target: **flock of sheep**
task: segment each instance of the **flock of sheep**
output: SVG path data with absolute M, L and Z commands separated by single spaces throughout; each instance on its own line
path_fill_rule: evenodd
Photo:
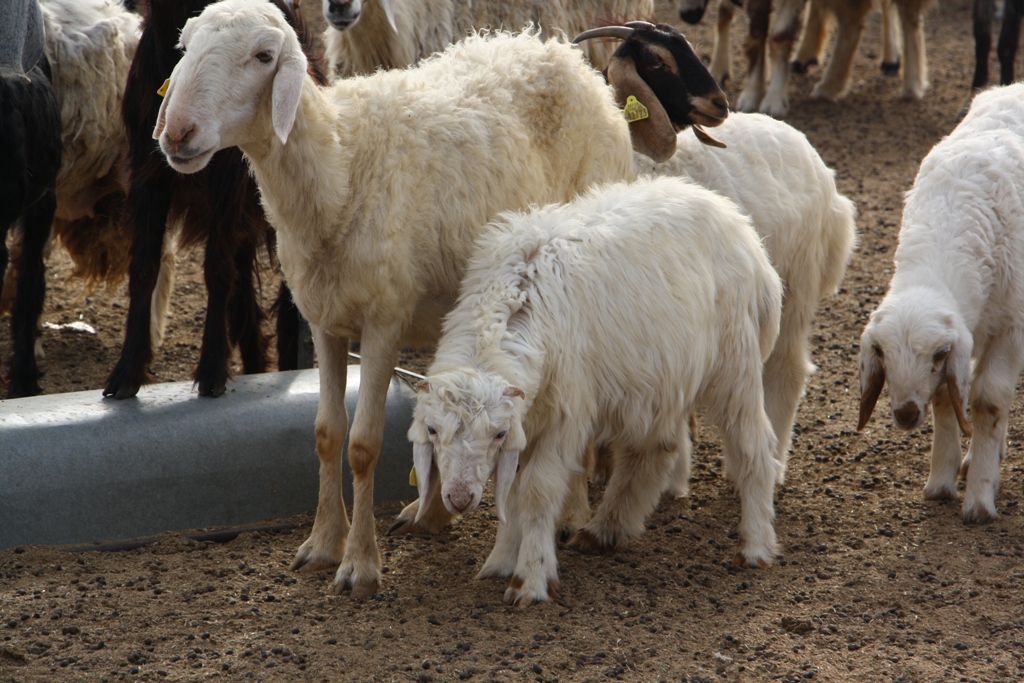
M 60 235 L 128 223 L 130 302 L 125 348 L 103 394 L 130 398 L 145 381 L 173 277 L 175 231 L 208 244 L 205 271 L 210 299 L 197 382 L 204 396 L 223 393 L 231 345 L 240 347 L 246 372 L 266 370 L 267 345 L 254 295 L 253 266 L 258 247 L 272 248 L 285 280 L 277 308 L 280 367 L 288 367 L 299 311 L 312 328 L 322 384 L 315 430 L 321 485 L 315 523 L 291 567 L 338 567 L 333 588 L 364 595 L 378 590 L 381 575 L 371 497 L 391 371 L 403 346 L 437 343 L 435 360 L 420 385 L 410 435 L 419 493 L 391 530 L 433 532 L 478 506 L 492 478 L 499 532 L 480 575 L 508 579 L 505 601 L 521 604 L 550 600 L 558 591 L 555 536 L 561 531 L 582 552 L 606 552 L 639 533 L 661 495 L 687 494 L 693 417 L 698 410 L 719 428 L 726 474 L 741 498 L 737 565 L 765 567 L 777 556 L 772 491 L 784 479 L 795 413 L 811 370 L 807 341 L 819 301 L 838 287 L 856 241 L 854 204 L 837 192 L 833 174 L 801 132 L 762 114 L 731 114 L 719 83 L 729 70 L 716 55 L 710 74 L 678 30 L 624 18 L 653 14 L 651 0 L 608 0 L 602 23 L 589 2 L 324 1 L 329 68 L 324 70 L 294 6 L 281 0 L 151 1 L 146 21 L 108 0 L 25 0 L 18 51 L 7 53 L 0 88 L 0 203 L 4 267 L 8 227 L 18 220 L 11 395 L 39 393 L 33 347 L 44 288 L 41 260 L 55 215 Z M 1024 256 L 1024 86 L 1006 86 L 979 94 L 963 122 L 926 157 L 906 204 L 891 289 L 865 328 L 861 342 L 861 429 L 888 379 L 894 422 L 903 429 L 917 429 L 933 404 L 935 421 L 928 499 L 955 499 L 957 474 L 966 475 L 963 517 L 972 523 L 993 520 L 1010 403 L 1024 359 L 1024 280 L 1013 264 Z M 753 68 L 738 106 L 783 114 L 789 46 L 777 54 L 772 86 Z M 351 430 L 344 402 L 349 340 L 361 342 L 362 382 Z M 904 48 L 905 96 L 920 97 L 926 84 L 922 40 Z M 803 61 L 820 54 L 827 0 L 811 0 Z M 345 438 L 354 479 L 351 522 L 340 491 Z M 842 94 L 850 73 L 830 67 L 817 91 Z M 539 30 L 472 34 L 458 41 L 473 25 L 521 26 L 531 21 Z M 799 21 L 804 4 L 783 1 L 775 21 Z M 587 479 L 605 481 L 602 503 L 591 513 Z M 85 65 L 61 57 L 74 49 L 94 57 Z M 587 53 L 557 36 L 560 29 L 592 49 Z M 962 460 L 960 434 L 972 436 L 969 454 Z

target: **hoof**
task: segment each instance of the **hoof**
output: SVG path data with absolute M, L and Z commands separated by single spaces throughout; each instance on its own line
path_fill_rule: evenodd
M 580 529 L 569 539 L 567 544 L 572 548 L 583 554 L 598 555 L 612 552 L 617 548 L 617 543 L 606 544 L 599 541 L 598 538 L 586 529 Z
M 402 536 L 407 534 L 420 535 L 426 536 L 434 533 L 425 528 L 413 520 L 407 520 L 399 519 L 387 529 L 386 535 L 397 536 Z
M 224 394 L 226 390 L 226 380 L 217 380 L 219 381 L 209 383 L 203 382 L 198 382 L 198 394 L 203 397 L 217 398 Z
M 791 73 L 802 75 L 807 73 L 809 67 L 818 63 L 816 58 L 813 58 L 804 63 L 794 60 L 790 65 Z
M 955 489 L 954 489 L 944 487 L 936 491 L 930 492 L 926 490 L 925 495 L 925 500 L 947 502 L 959 500 L 959 495 Z
M 313 572 L 334 569 L 340 565 L 341 560 L 332 558 L 329 553 L 319 551 L 313 541 L 312 536 L 300 546 L 293 561 L 290 566 L 290 571 L 301 571 Z M 342 557 L 344 550 L 344 543 L 338 550 L 338 558 Z
M 765 568 L 769 567 L 771 563 L 767 560 L 760 558 L 749 560 L 744 556 L 742 552 L 737 552 L 732 561 L 732 565 L 737 568 L 752 567 L 761 568 Z
M 898 74 L 900 67 L 900 62 L 898 59 L 894 62 L 882 62 L 880 68 L 882 74 L 886 76 L 894 76 Z
M 332 569 L 336 568 L 340 563 L 336 561 L 332 562 L 328 560 L 307 556 L 297 555 L 289 567 L 291 571 L 300 571 L 313 572 Z
M 971 509 L 964 509 L 963 516 L 964 522 L 968 524 L 987 524 L 993 522 L 998 518 L 998 514 L 993 510 L 988 510 L 983 507 L 979 506 Z
M 531 594 L 524 590 L 525 580 L 514 574 L 510 580 L 509 585 L 504 594 L 504 600 L 506 604 L 522 607 L 528 607 L 534 604 L 553 600 L 559 596 L 559 582 L 555 579 L 548 579 L 543 593 Z

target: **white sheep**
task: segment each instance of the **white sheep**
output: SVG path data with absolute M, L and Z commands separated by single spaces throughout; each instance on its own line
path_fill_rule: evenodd
M 794 416 L 809 373 L 814 371 L 808 348 L 808 340 L 815 313 L 822 299 L 837 289 L 856 241 L 855 204 L 837 191 L 833 170 L 828 168 L 804 134 L 785 123 L 760 114 L 731 114 L 715 131 L 716 138 L 728 145 L 723 149 L 707 146 L 686 131 L 679 134 L 674 156 L 660 165 L 637 153 L 635 157 L 637 172 L 685 177 L 734 201 L 744 213 L 750 216 L 782 281 L 784 292 L 780 335 L 764 368 L 765 409 L 771 420 L 778 442 L 777 458 L 782 466 L 779 475 L 784 475 L 791 441 Z M 681 496 L 686 490 L 686 470 L 681 470 L 669 492 Z
M 139 14 L 127 11 L 117 0 L 40 0 L 46 32 L 46 54 L 52 66 L 54 87 L 60 104 L 64 131 L 64 158 L 58 178 L 58 219 L 71 220 L 92 215 L 97 201 L 110 192 L 127 189 L 127 169 L 122 167 L 129 143 L 119 114 L 128 72 L 141 34 Z
M 860 364 L 862 396 L 858 429 L 863 429 L 887 380 L 893 420 L 903 430 L 917 429 L 925 420 L 929 402 L 935 410 L 930 473 L 925 489 L 926 500 L 955 500 L 957 472 L 966 469 L 966 486 L 962 512 L 966 522 L 989 522 L 997 517 L 995 504 L 1011 403 L 1024 361 L 1024 207 L 1024 84 L 986 90 L 975 98 L 965 119 L 927 154 L 906 200 L 892 280 L 888 293 L 870 318 L 861 337 Z M 967 458 L 961 463 L 960 433 L 972 437 Z M 971 420 L 966 419 L 969 400 Z
M 602 22 L 648 19 L 654 15 L 654 0 L 458 0 L 353 0 L 347 1 L 323 0 L 323 14 L 329 25 L 323 36 L 330 77 L 368 74 L 380 68 L 404 68 L 438 51 L 475 30 L 484 28 L 520 31 L 529 23 L 537 27 L 548 37 L 561 30 L 571 37 Z M 613 43 L 597 41 L 582 46 L 585 53 L 597 69 L 604 69 L 615 47 Z
M 269 220 L 277 230 L 281 266 L 299 308 L 313 328 L 321 380 L 321 398 L 316 423 L 317 452 L 321 463 L 320 498 L 312 535 L 299 549 L 293 567 L 327 567 L 340 563 L 333 586 L 365 595 L 379 586 L 380 564 L 373 526 L 373 473 L 382 440 L 385 396 L 398 351 L 403 345 L 433 342 L 439 336 L 441 318 L 454 303 L 464 267 L 480 229 L 497 211 L 524 208 L 534 203 L 568 200 L 594 183 L 633 177 L 632 152 L 626 123 L 602 77 L 585 63 L 579 50 L 558 41 L 542 42 L 533 34 L 472 36 L 409 70 L 380 71 L 372 76 L 340 80 L 330 89 L 319 89 L 306 73 L 306 62 L 294 33 L 278 9 L 261 0 L 230 0 L 210 5 L 180 33 L 185 54 L 173 71 L 154 134 L 172 167 L 185 173 L 200 171 L 218 149 L 238 145 L 252 167 Z M 341 491 L 341 451 L 349 427 L 344 400 L 349 337 L 362 340 L 362 383 L 349 442 L 354 494 L 351 534 Z
M 591 439 L 614 446 L 617 460 L 604 497 L 594 517 L 571 541 L 584 552 L 608 551 L 641 532 L 680 450 L 688 448 L 688 416 L 699 405 L 723 433 L 725 460 L 741 499 L 739 565 L 767 566 L 776 553 L 772 497 L 777 471 L 775 436 L 763 407 L 761 371 L 779 330 L 781 283 L 749 222 L 728 199 L 679 178 L 660 177 L 596 187 L 569 204 L 551 205 L 526 214 L 509 212 L 494 220 L 479 240 L 462 286 L 459 302 L 448 318 L 427 378 L 420 384 L 410 432 L 421 501 L 430 499 L 436 486 L 451 514 L 474 510 L 492 473 L 499 524 L 495 546 L 478 576 L 511 577 L 505 602 L 526 604 L 550 599 L 558 586 L 554 531 L 572 479 L 584 471 L 584 450 Z

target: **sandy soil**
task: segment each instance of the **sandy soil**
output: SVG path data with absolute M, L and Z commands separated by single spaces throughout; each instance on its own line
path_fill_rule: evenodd
M 281 681 L 627 680 L 740 681 L 780 680 L 965 681 L 1021 680 L 1024 675 L 1024 562 L 1020 401 L 1015 401 L 997 522 L 979 528 L 961 523 L 958 504 L 923 503 L 931 428 L 903 434 L 888 421 L 886 398 L 865 432 L 854 432 L 857 408 L 857 342 L 864 322 L 887 289 L 902 200 L 928 148 L 955 126 L 959 109 L 966 103 L 973 61 L 969 0 L 945 0 L 926 19 L 932 90 L 921 103 L 897 102 L 898 83 L 879 74 L 879 15 L 873 16 L 858 55 L 851 95 L 836 105 L 806 99 L 821 70 L 791 79 L 792 124 L 805 132 L 837 175 L 840 189 L 857 202 L 861 243 L 839 293 L 823 303 L 813 336 L 816 371 L 800 409 L 787 482 L 777 493 L 777 527 L 784 554 L 765 570 L 736 570 L 727 563 L 735 551 L 739 505 L 722 478 L 717 435 L 701 430 L 691 497 L 662 504 L 649 520 L 647 532 L 612 556 L 594 558 L 560 548 L 562 599 L 521 610 L 502 605 L 503 582 L 472 579 L 492 545 L 496 522 L 488 507 L 455 523 L 438 537 L 382 537 L 385 568 L 382 592 L 367 601 L 329 595 L 331 573 L 291 573 L 287 566 L 312 525 L 308 515 L 268 523 L 291 526 L 216 543 L 170 533 L 154 544 L 122 552 L 87 552 L 33 545 L 0 551 L 0 681 L 187 681 L 207 679 Z M 56 253 L 50 267 L 51 290 L 44 319 L 52 323 L 89 322 L 97 334 L 44 330 L 45 391 L 99 390 L 117 355 L 125 309 L 123 292 L 79 296 L 74 284 L 62 285 L 68 262 Z M 187 380 L 196 360 L 204 298 L 198 253 L 182 259 L 167 342 L 152 368 L 162 380 Z M 687 29 L 699 52 L 711 52 L 710 31 Z M 382 506 L 377 532 L 385 532 L 394 503 Z M 671 21 L 672 8 L 662 0 L 658 11 Z M 9 343 L 5 317 L 0 349 Z

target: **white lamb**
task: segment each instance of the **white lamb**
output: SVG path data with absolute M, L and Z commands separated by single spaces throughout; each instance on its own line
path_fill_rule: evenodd
M 457 305 L 448 318 L 427 378 L 421 384 L 410 430 L 421 500 L 429 500 L 436 485 L 450 513 L 467 513 L 479 505 L 485 484 L 493 472 L 499 526 L 495 545 L 479 576 L 511 577 L 505 602 L 526 604 L 550 599 L 557 588 L 555 528 L 572 479 L 582 473 L 585 448 L 591 439 L 613 446 L 617 460 L 604 497 L 593 519 L 572 540 L 582 551 L 606 551 L 641 532 L 680 450 L 688 449 L 688 414 L 699 405 L 723 432 L 724 456 L 741 498 L 740 549 L 736 563 L 765 567 L 776 554 L 772 498 L 778 468 L 775 437 L 762 405 L 761 369 L 779 330 L 781 284 L 749 222 L 728 199 L 681 179 L 663 177 L 597 187 L 569 204 L 549 206 L 529 213 L 503 213 L 479 239 Z
M 351 0 L 347 1 L 323 0 L 323 14 L 328 23 L 324 42 L 330 77 L 369 74 L 380 68 L 404 68 L 438 51 L 475 30 L 484 28 L 520 31 L 529 23 L 543 30 L 546 38 L 560 31 L 573 36 L 604 21 L 622 22 L 626 20 L 648 19 L 654 16 L 654 0 L 437 0 Z M 615 47 L 612 42 L 593 42 L 582 47 L 595 68 L 604 69 Z
M 892 282 L 888 293 L 871 317 L 861 337 L 860 365 L 862 398 L 858 430 L 865 426 L 887 379 L 894 423 L 904 430 L 916 429 L 925 421 L 929 402 L 934 406 L 935 417 L 930 474 L 925 489 L 925 499 L 956 500 L 956 473 L 967 470 L 962 514 L 966 522 L 989 522 L 997 517 L 995 501 L 1000 479 L 1000 462 L 1005 451 L 1007 423 L 1018 377 L 1024 364 L 1024 131 L 1024 84 L 986 90 L 975 98 L 964 121 L 926 155 L 906 202 Z M 960 434 L 972 436 L 967 458 L 961 463 Z M 969 399 L 972 420 L 966 419 Z
M 777 458 L 782 465 L 779 476 L 784 476 L 796 410 L 812 366 L 807 342 L 815 314 L 822 299 L 837 289 L 856 241 L 855 204 L 837 191 L 833 170 L 828 168 L 804 134 L 787 124 L 759 114 L 732 114 L 715 131 L 716 138 L 728 145 L 723 149 L 706 146 L 686 130 L 678 135 L 675 156 L 658 165 L 646 156 L 635 154 L 637 172 L 685 177 L 734 201 L 751 218 L 783 283 L 784 295 L 780 335 L 764 368 L 765 409 L 771 420 L 778 442 Z M 678 478 L 669 491 L 676 496 L 686 492 L 686 469 L 679 469 Z
M 299 42 L 278 9 L 261 0 L 230 0 L 210 5 L 181 32 L 184 56 L 174 69 L 154 133 L 171 165 L 181 172 L 199 172 L 217 150 L 237 144 L 251 164 L 269 220 L 278 232 L 280 264 L 299 308 L 313 328 L 321 380 L 321 397 L 316 423 L 317 451 L 321 464 L 319 504 L 312 534 L 298 551 L 293 567 L 327 567 L 340 563 L 333 586 L 365 595 L 377 589 L 380 573 L 372 509 L 373 472 L 382 442 L 385 396 L 398 351 L 403 345 L 435 342 L 442 318 L 455 301 L 464 267 L 481 228 L 497 212 L 543 202 L 567 201 L 594 183 L 633 177 L 632 154 L 628 127 L 601 76 L 584 62 L 581 51 L 558 41 L 541 42 L 534 34 L 473 36 L 408 70 L 393 70 L 341 81 L 323 91 L 310 80 Z M 349 427 L 344 401 L 349 337 L 362 340 L 362 384 L 349 442 L 354 494 L 351 534 L 341 491 L 341 451 Z

